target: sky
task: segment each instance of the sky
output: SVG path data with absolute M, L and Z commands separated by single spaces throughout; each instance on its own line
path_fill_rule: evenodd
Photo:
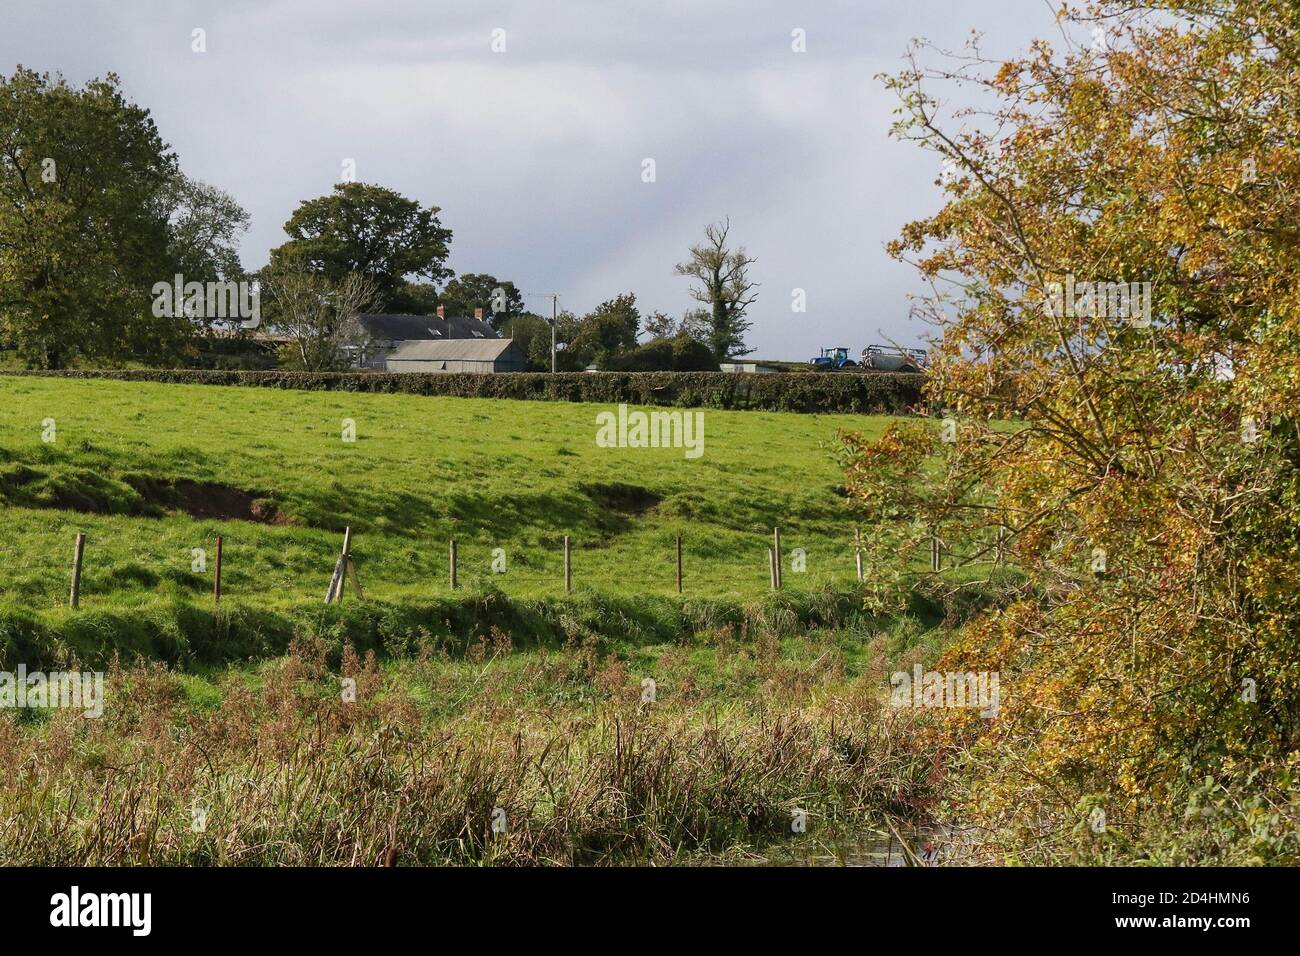
M 906 222 L 934 212 L 941 203 L 936 157 L 889 137 L 896 101 L 877 76 L 898 71 L 912 37 L 956 48 L 978 29 L 986 53 L 1011 57 L 1056 30 L 1047 0 L 931 0 L 783 3 L 770 0 L 437 2 L 433 0 L 5 0 L 0 7 L 0 73 L 19 66 L 61 73 L 74 84 L 115 71 L 130 99 L 149 109 L 187 174 L 230 191 L 252 217 L 240 254 L 250 270 L 264 265 L 298 202 L 328 193 L 352 159 L 357 180 L 383 185 L 441 210 L 440 219 L 453 233 L 449 266 L 458 273 L 488 273 L 515 282 L 532 310 L 549 311 L 549 292 L 578 315 L 623 292 L 635 292 L 640 310 L 680 314 L 693 306 L 687 281 L 672 269 L 711 222 L 729 216 L 733 239 L 757 259 L 750 276 L 760 284 L 748 340 L 757 358 L 806 360 L 824 346 L 919 345 L 932 330 L 910 316 L 908 295 L 924 289 L 912 267 L 892 260 L 883 249 Z M 803 290 L 807 311 L 794 312 L 795 290 Z M 206 52 L 195 52 L 194 30 L 202 30 Z M 796 30 L 803 31 L 804 52 L 794 51 Z

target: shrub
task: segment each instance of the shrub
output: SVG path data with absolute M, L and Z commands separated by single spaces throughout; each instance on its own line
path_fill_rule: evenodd
M 924 375 L 911 373 L 809 373 L 769 374 L 705 372 L 629 372 L 476 374 L 200 370 L 130 370 L 0 371 L 6 375 L 235 386 L 531 400 L 629 404 L 810 413 L 896 413 L 920 402 Z
M 635 349 L 610 360 L 609 371 L 634 372 L 671 371 L 685 372 L 690 371 L 718 371 L 718 362 L 709 348 L 687 336 L 679 336 L 672 338 L 658 338 L 642 344 Z

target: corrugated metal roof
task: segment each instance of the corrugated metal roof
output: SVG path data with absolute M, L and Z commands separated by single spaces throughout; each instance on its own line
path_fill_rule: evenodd
M 512 339 L 454 339 L 452 340 L 414 341 L 404 342 L 387 355 L 387 361 L 441 361 L 445 360 L 476 361 L 496 361 L 514 344 Z
M 360 314 L 358 320 L 365 330 L 375 339 L 394 341 L 417 340 L 443 340 L 495 338 L 497 334 L 487 322 L 466 316 L 449 316 L 442 319 L 435 315 Z

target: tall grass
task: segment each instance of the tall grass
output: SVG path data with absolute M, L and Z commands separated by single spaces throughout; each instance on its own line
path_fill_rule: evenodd
M 906 721 L 881 709 L 879 693 L 867 684 L 846 684 L 784 697 L 789 703 L 734 699 L 719 706 L 641 700 L 638 683 L 617 658 L 602 660 L 577 642 L 539 662 L 533 655 L 504 683 L 492 671 L 511 659 L 510 638 L 498 632 L 464 664 L 477 672 L 474 697 L 450 719 L 435 719 L 422 688 L 455 693 L 445 682 L 444 664 L 428 654 L 391 671 L 349 652 L 335 674 L 319 642 L 299 643 L 252 682 L 245 672 L 230 672 L 212 697 L 195 699 L 182 675 L 154 663 L 109 672 L 109 706 L 97 722 L 59 711 L 40 721 L 0 719 L 0 858 L 9 864 L 80 865 L 154 864 L 299 865 L 669 863 L 687 854 L 720 851 L 789 833 L 793 810 L 806 810 L 815 826 L 861 825 L 885 815 L 916 816 L 924 804 L 932 761 L 912 743 Z M 579 685 L 595 693 L 591 706 L 531 706 L 535 693 L 552 694 L 557 685 Z M 356 681 L 356 702 L 343 700 L 340 674 Z M 493 832 L 494 811 L 505 831 Z

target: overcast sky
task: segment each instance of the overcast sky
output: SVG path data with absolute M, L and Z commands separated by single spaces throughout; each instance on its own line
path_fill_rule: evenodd
M 148 108 L 188 174 L 231 191 L 253 217 L 242 248 L 244 266 L 257 268 L 284 238 L 282 225 L 300 201 L 329 192 L 351 157 L 357 177 L 440 207 L 442 224 L 454 231 L 450 264 L 456 272 L 489 272 L 531 293 L 559 291 L 562 307 L 581 313 L 621 292 L 634 291 L 643 312 L 659 309 L 678 315 L 691 305 L 687 282 L 672 271 L 709 221 L 730 215 L 734 237 L 758 258 L 752 276 L 762 284 L 749 339 L 757 357 L 805 360 L 822 346 L 845 345 L 856 351 L 887 336 L 912 345 L 929 330 L 908 320 L 907 292 L 922 289 L 910 267 L 889 260 L 882 248 L 903 223 L 938 208 L 935 159 L 887 136 L 895 102 L 875 76 L 898 69 L 909 39 L 920 36 L 956 47 L 977 27 L 988 53 L 1011 55 L 1056 32 L 1045 0 L 917 0 L 780 3 L 773 0 L 435 2 L 431 0 L 5 0 L 0 8 L 0 71 L 22 66 L 60 72 L 75 83 L 116 71 L 131 99 Z M 806 289 L 807 312 L 793 313 L 790 299 L 795 288 Z M 206 53 L 192 52 L 193 29 L 206 31 Z M 806 31 L 806 53 L 791 50 L 794 29 Z M 654 159 L 656 181 L 642 182 L 643 160 Z M 504 30 L 505 52 L 492 51 L 495 30 Z M 550 307 L 541 297 L 526 300 L 539 312 Z

